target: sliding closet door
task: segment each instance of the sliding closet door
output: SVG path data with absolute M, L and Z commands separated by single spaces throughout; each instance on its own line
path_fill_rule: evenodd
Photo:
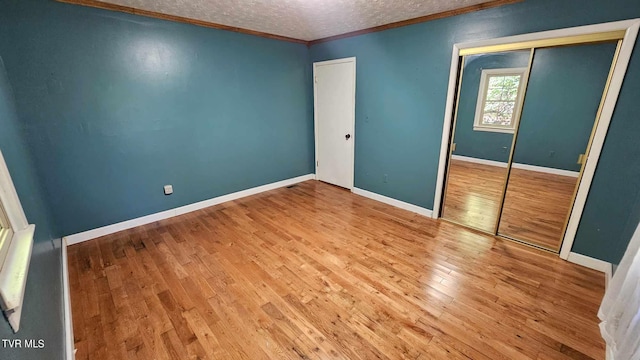
M 526 50 L 471 55 L 463 58 L 453 133 L 442 212 L 442 217 L 446 220 L 489 233 L 495 234 L 506 182 L 507 171 L 514 133 L 520 113 L 524 91 L 526 87 L 526 73 L 529 66 L 531 51 Z
M 524 242 L 556 252 L 559 251 L 565 229 L 565 225 L 573 203 L 575 190 L 578 184 L 599 107 L 611 67 L 617 43 L 605 43 L 536 49 L 519 126 L 508 183 L 498 229 L 499 235 Z

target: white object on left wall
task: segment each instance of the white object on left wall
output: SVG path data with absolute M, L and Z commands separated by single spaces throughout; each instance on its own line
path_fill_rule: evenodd
M 36 226 L 28 223 L 3 156 L 0 151 L 0 204 L 12 233 L 10 240 L 6 244 L 4 259 L 0 259 L 0 305 L 14 332 L 18 332 L 22 311 L 22 306 L 33 244 L 33 237 Z

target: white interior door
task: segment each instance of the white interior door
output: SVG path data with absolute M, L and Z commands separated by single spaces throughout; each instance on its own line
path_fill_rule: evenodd
M 314 63 L 314 107 L 315 129 L 316 159 L 316 179 L 350 189 L 353 188 L 354 175 L 355 107 L 355 57 Z

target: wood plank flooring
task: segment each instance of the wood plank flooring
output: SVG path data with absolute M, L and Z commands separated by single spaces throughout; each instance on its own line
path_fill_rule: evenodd
M 309 181 L 290 188 L 283 188 L 68 247 L 76 359 L 492 359 L 604 359 L 604 345 L 599 335 L 596 314 L 603 292 L 603 274 L 566 262 L 550 254 L 394 208 L 317 181 Z
M 442 217 L 483 231 L 495 233 L 496 222 L 499 215 L 500 205 L 507 169 L 499 167 L 452 159 L 450 164 Z
M 505 236 L 520 240 L 554 251 L 559 252 L 562 241 L 564 225 L 571 207 L 573 195 L 577 182 L 577 178 L 520 169 L 512 169 L 506 194 L 504 207 L 498 233 Z
M 505 199 L 504 207 L 498 230 L 498 234 L 558 252 L 560 248 L 565 223 L 576 184 L 577 178 L 520 169 L 512 169 Z M 499 167 L 452 159 L 443 214 L 444 218 L 478 229 L 489 232 L 494 232 L 498 214 L 506 169 Z

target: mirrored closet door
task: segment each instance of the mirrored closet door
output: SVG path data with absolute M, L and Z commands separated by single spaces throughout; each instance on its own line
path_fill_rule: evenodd
M 486 232 L 495 232 L 500 211 L 507 175 L 508 165 L 516 125 L 522 105 L 523 95 L 526 81 L 525 75 L 529 67 L 531 50 L 515 51 L 472 55 L 463 58 L 453 136 L 442 218 Z
M 604 43 L 540 49 L 536 50 L 527 87 L 526 98 L 522 112 L 498 232 L 502 236 L 532 244 L 555 252 L 559 251 L 566 222 L 569 214 L 600 104 L 616 49 L 617 43 Z
M 510 51 L 478 52 L 463 56 L 461 61 L 442 207 L 442 218 L 451 222 L 555 252 L 559 252 L 591 142 L 619 44 L 618 40 L 557 46 L 541 46 Z

